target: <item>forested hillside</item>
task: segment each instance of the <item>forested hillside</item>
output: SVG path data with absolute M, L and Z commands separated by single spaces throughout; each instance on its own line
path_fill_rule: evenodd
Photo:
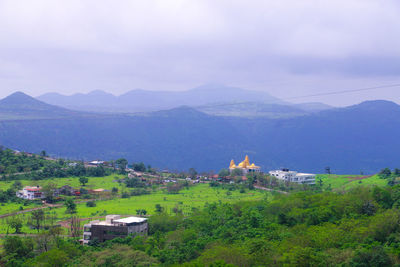
M 400 107 L 394 103 L 386 101 L 371 101 L 350 107 L 324 111 L 310 115 L 286 119 L 250 118 L 211 116 L 187 107 L 132 116 L 128 115 L 118 115 L 82 117 L 72 117 L 60 119 L 14 120 L 0 121 L 0 143 L 6 146 L 25 151 L 39 152 L 44 149 L 52 156 L 92 160 L 100 158 L 104 160 L 124 158 L 131 162 L 143 161 L 155 166 L 172 170 L 186 170 L 192 167 L 200 171 L 219 170 L 226 167 L 231 159 L 239 160 L 246 154 L 265 171 L 285 167 L 305 172 L 321 173 L 328 165 L 333 173 L 370 174 L 375 173 L 383 167 L 396 168 L 399 164 L 397 153 L 400 149 L 398 138 L 400 134 Z

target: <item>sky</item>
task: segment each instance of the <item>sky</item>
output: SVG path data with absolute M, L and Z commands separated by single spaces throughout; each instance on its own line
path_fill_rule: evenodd
M 349 105 L 372 99 L 386 99 L 400 103 L 400 86 L 344 94 L 308 97 L 301 96 L 370 87 L 400 84 L 400 1 L 340 0 L 331 1 L 301 0 L 145 0 L 141 1 L 131 0 L 70 0 L 66 1 L 42 0 L 0 0 L 0 99 L 16 91 L 23 91 L 33 96 L 38 96 L 47 92 L 56 92 L 69 95 L 75 93 L 102 90 L 118 95 L 133 89 L 180 91 L 190 89 L 206 83 L 216 83 L 268 92 L 277 97 L 295 102 L 313 102 L 318 101 L 337 106 Z

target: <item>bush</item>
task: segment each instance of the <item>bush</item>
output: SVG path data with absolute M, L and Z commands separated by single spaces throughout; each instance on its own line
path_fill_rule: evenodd
M 129 198 L 130 196 L 131 195 L 127 192 L 123 192 L 121 195 L 121 198 Z
M 88 201 L 86 204 L 87 207 L 96 207 L 96 203 L 93 201 Z
M 150 192 L 143 188 L 136 188 L 130 191 L 130 193 L 131 196 L 138 196 L 148 194 L 150 194 Z
M 137 187 L 135 188 L 140 187 L 145 187 L 145 183 L 144 183 L 138 178 L 127 178 L 126 180 L 125 178 L 125 183 L 127 187 L 132 188 Z

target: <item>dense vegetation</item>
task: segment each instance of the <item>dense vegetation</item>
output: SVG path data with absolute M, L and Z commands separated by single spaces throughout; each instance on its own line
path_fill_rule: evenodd
M 141 266 L 158 265 L 223 266 L 227 264 L 238 266 L 391 266 L 400 264 L 400 184 L 392 187 L 359 187 L 343 193 L 307 191 L 294 193 L 287 195 L 276 195 L 272 200 L 250 201 L 230 204 L 222 203 L 211 203 L 187 216 L 181 214 L 169 215 L 160 210 L 159 213 L 150 217 L 150 232 L 148 237 L 141 237 L 112 240 L 101 244 L 94 241 L 90 247 L 83 247 L 70 240 L 64 240 L 50 230 L 35 238 L 7 237 L 4 242 L 4 256 L 2 260 L 5 265 L 16 266 L 20 264 L 30 266 L 61 266 L 65 265 L 84 266 L 121 266 L 134 265 Z M 45 248 L 42 242 L 47 236 Z
M 111 174 L 115 170 L 101 166 L 86 168 L 82 162 L 76 162 L 66 161 L 62 159 L 54 160 L 45 159 L 46 152 L 42 151 L 40 157 L 39 155 L 23 153 L 17 153 L 12 150 L 0 147 L 0 173 L 2 180 L 39 180 L 56 177 L 57 178 L 73 176 L 81 177 L 86 176 L 99 177 L 103 177 Z

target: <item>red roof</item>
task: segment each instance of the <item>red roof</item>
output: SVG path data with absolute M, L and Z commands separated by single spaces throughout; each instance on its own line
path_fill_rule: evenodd
M 33 192 L 40 191 L 40 188 L 29 188 L 25 190 Z

